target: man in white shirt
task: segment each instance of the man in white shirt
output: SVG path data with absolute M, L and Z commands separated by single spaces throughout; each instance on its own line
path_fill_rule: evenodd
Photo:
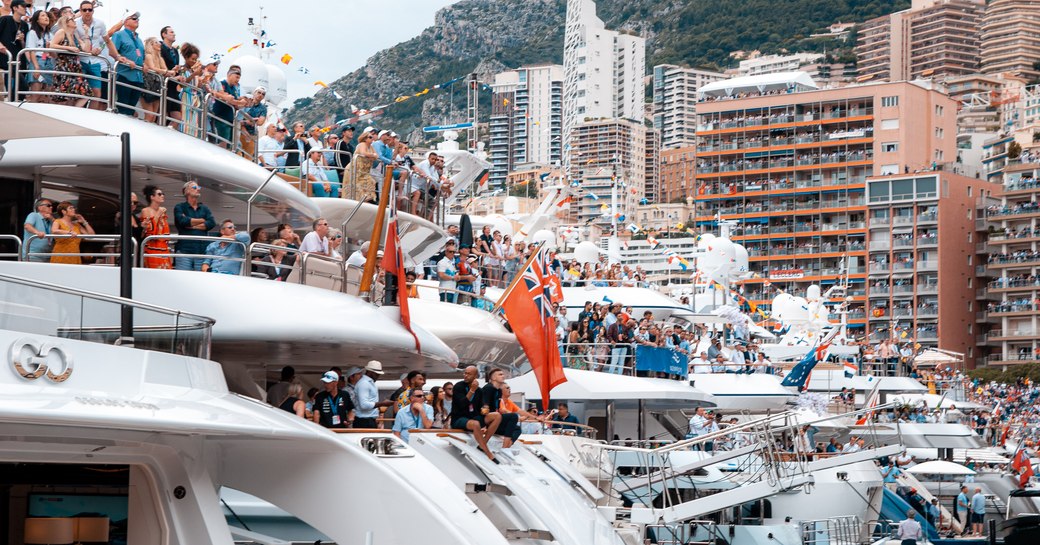
M 699 355 L 690 361 L 690 373 L 708 373 L 711 371 L 706 352 L 701 351 Z
M 899 523 L 898 527 L 897 536 L 901 541 L 901 545 L 916 545 L 918 540 L 923 536 L 921 524 L 915 520 L 916 512 L 912 509 L 907 512 L 907 518 Z
M 367 254 L 370 247 L 370 243 L 368 240 L 361 244 L 359 249 L 355 251 L 347 258 L 347 266 L 363 267 L 367 259 Z
M 686 439 L 697 437 L 706 434 L 710 430 L 711 424 L 703 407 L 697 407 L 695 414 L 689 419 L 689 429 Z
M 439 280 L 440 296 L 440 300 L 443 302 L 455 303 L 457 294 L 454 290 L 456 289 L 459 276 L 455 258 L 455 244 L 450 240 L 446 245 L 444 252 L 444 256 L 437 264 L 437 275 Z
M 331 256 L 329 240 L 327 236 L 329 229 L 328 221 L 324 218 L 317 218 L 312 224 L 313 230 L 305 236 L 301 243 L 300 250 L 301 253 L 314 253 L 326 256 Z
M 106 35 L 107 27 L 101 20 L 94 18 L 94 2 L 85 0 L 79 4 L 79 16 L 76 20 L 77 36 L 82 44 L 89 44 L 91 56 L 81 57 L 80 63 L 83 74 L 87 76 L 86 81 L 92 96 L 98 98 L 102 97 L 102 88 L 105 82 L 102 78 L 107 78 L 108 65 L 103 58 L 112 61 L 107 52 Z M 96 110 L 102 110 L 106 107 L 101 100 L 91 100 L 90 107 Z
M 321 149 L 317 148 L 312 148 L 303 166 L 303 174 L 312 189 L 313 196 L 318 197 L 339 197 L 341 184 L 330 182 L 324 164 L 324 160 Z
M 278 158 L 285 155 L 283 149 L 284 133 L 279 132 L 277 127 L 274 123 L 267 125 L 266 134 L 259 139 L 258 148 L 263 166 L 270 169 L 274 169 L 278 168 Z

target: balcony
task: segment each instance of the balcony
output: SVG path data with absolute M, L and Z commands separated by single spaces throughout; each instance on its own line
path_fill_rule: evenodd
M 919 305 L 917 308 L 917 314 L 919 318 L 937 318 L 939 313 L 938 312 L 938 305 Z
M 871 227 L 887 227 L 890 223 L 889 218 L 885 217 L 872 217 L 869 222 Z
M 938 236 L 930 236 L 926 237 L 917 237 L 917 247 L 933 247 L 937 246 L 938 242 Z
M 912 216 L 901 215 L 899 216 L 894 216 L 892 219 L 892 225 L 913 225 L 913 220 Z
M 901 238 L 897 238 L 893 240 L 893 246 L 897 248 L 912 248 L 914 245 L 913 239 Z
M 926 261 L 918 261 L 916 270 L 921 271 L 938 271 L 938 265 L 937 261 L 928 260 Z
M 881 296 L 888 297 L 891 292 L 889 286 L 871 286 L 869 289 L 869 294 L 872 296 Z
M 916 339 L 919 341 L 933 341 L 938 339 L 938 332 L 934 330 L 925 330 L 921 331 L 916 331 Z
M 938 294 L 938 287 L 937 283 L 923 283 L 918 285 L 916 291 L 917 295 L 928 294 Z
M 1035 313 L 1037 310 L 1037 305 L 1032 303 L 1013 303 L 1003 302 L 987 309 L 988 317 L 1028 313 Z
M 888 263 L 870 263 L 868 270 L 870 274 L 887 274 L 890 270 Z

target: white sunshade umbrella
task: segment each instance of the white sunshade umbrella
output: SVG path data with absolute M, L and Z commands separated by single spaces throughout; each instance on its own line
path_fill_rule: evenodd
M 950 462 L 938 460 L 921 463 L 905 470 L 909 473 L 916 474 L 951 475 L 975 475 L 976 472 L 962 465 Z

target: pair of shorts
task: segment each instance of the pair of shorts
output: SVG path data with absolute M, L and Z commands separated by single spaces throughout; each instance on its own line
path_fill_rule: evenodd
M 453 429 L 458 429 L 463 430 L 467 429 L 467 424 L 471 421 L 475 421 L 480 422 L 480 421 L 462 417 L 452 420 L 451 424 Z
M 984 524 L 984 514 L 980 514 L 972 512 L 969 516 L 970 518 L 970 523 L 975 524 Z
M 81 62 L 81 71 L 86 77 L 88 85 L 91 89 L 102 89 L 101 70 L 101 65 L 93 63 Z
M 30 72 L 26 74 L 26 84 L 42 84 L 47 86 L 54 85 L 53 74 L 36 72 L 30 67 Z M 38 68 L 41 72 L 55 69 L 55 62 L 52 56 L 46 56 L 42 58 L 38 58 Z

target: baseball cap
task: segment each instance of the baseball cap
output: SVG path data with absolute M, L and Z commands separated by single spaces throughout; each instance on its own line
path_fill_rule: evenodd
M 381 138 L 386 135 L 391 133 L 390 132 L 390 131 L 384 129 L 378 132 L 377 137 Z
M 353 131 L 355 129 L 354 125 L 348 124 L 341 127 L 340 128 L 340 132 L 346 131 L 349 130 Z
M 397 133 L 393 131 L 390 131 L 389 133 L 391 137 L 396 138 L 398 138 L 399 137 Z
M 331 383 L 339 381 L 339 374 L 334 371 L 328 371 L 321 377 L 321 382 L 326 383 Z
M 261 86 L 257 86 L 254 90 L 254 92 L 258 92 L 258 91 L 263 93 L 266 95 L 267 92 L 265 87 Z
M 363 130 L 361 134 L 364 135 L 371 132 L 375 132 L 375 128 L 371 126 L 368 126 Z
M 20 6 L 26 6 L 26 4 L 25 0 L 12 0 L 11 5 L 10 3 L 10 8 L 14 8 Z

